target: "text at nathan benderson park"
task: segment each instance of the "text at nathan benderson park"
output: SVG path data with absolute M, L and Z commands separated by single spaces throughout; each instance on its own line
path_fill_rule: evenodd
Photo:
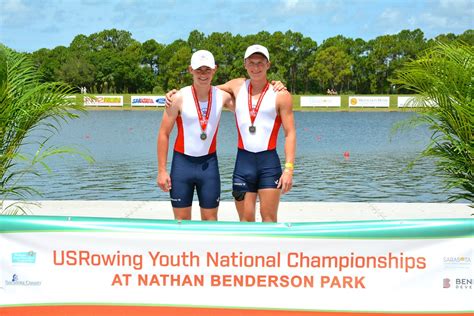
M 413 269 L 426 269 L 426 258 L 408 256 L 403 253 L 396 254 L 391 252 L 381 256 L 362 256 L 352 252 L 344 256 L 324 256 L 306 255 L 302 252 L 276 253 L 272 255 L 250 255 L 243 252 L 232 252 L 228 254 L 223 254 L 219 252 L 210 252 L 200 255 L 192 251 L 178 254 L 168 254 L 158 251 L 148 251 L 147 255 L 139 254 L 128 254 L 118 251 L 114 253 L 95 253 L 84 250 L 54 250 L 53 255 L 54 266 L 121 266 L 130 267 L 138 271 L 143 269 L 144 261 L 148 261 L 153 267 L 168 267 L 255 268 L 288 268 L 292 269 L 309 268 L 315 269 L 328 268 L 343 272 L 347 269 L 398 269 L 408 273 Z M 208 276 L 208 281 L 211 286 L 306 287 L 316 287 L 315 276 L 261 275 L 257 276 L 249 275 L 219 275 L 215 274 Z M 180 286 L 197 285 L 204 286 L 206 279 L 205 275 L 138 274 L 137 281 L 139 286 L 162 285 Z M 365 288 L 364 276 L 341 276 L 343 277 L 321 275 L 319 281 L 320 287 L 332 287 Z M 127 276 L 122 283 L 122 278 L 115 276 L 112 285 L 123 285 L 129 281 Z

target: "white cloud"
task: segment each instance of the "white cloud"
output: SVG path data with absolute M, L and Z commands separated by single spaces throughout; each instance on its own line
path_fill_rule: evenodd
M 284 3 L 284 5 L 286 9 L 290 9 L 290 10 L 294 8 L 298 5 L 299 0 L 285 0 Z
M 99 0 L 81 0 L 80 3 L 82 5 L 87 6 L 91 6 L 104 4 L 104 2 L 106 3 L 109 1 Z
M 454 32 L 461 32 L 474 27 L 474 2 L 471 0 L 438 0 L 435 5 L 430 7 L 430 9 L 421 14 L 418 21 L 421 23 L 421 28 L 432 29 L 442 29 L 443 33 Z
M 24 4 L 22 0 L 5 0 L 2 5 L 3 9 L 2 11 L 6 14 L 16 14 L 28 11 L 28 7 Z
M 471 0 L 439 0 L 439 6 L 443 11 L 448 10 L 447 14 L 448 13 L 463 14 L 467 14 L 472 16 L 474 9 L 474 2 Z
M 281 0 L 280 4 L 276 3 L 276 8 L 279 12 L 293 16 L 296 14 L 312 14 L 319 15 L 323 13 L 323 12 L 327 12 L 329 7 L 331 6 L 330 2 L 324 1 L 297 0 Z
M 398 10 L 394 9 L 388 8 L 384 10 L 380 16 L 381 21 L 384 23 L 393 24 L 393 23 L 397 23 L 399 22 L 401 17 L 401 13 Z
M 406 6 L 399 4 L 385 7 L 383 11 L 379 15 L 377 23 L 373 25 L 379 28 L 381 32 L 388 34 L 395 34 L 404 29 L 413 29 L 418 28 L 422 30 L 428 38 L 429 38 L 445 33 L 461 33 L 466 30 L 474 27 L 474 0 L 425 0 L 422 2 L 413 2 L 412 5 Z
M 431 13 L 422 13 L 420 17 L 420 22 L 430 28 L 444 28 L 448 26 L 448 21 L 447 17 L 438 16 Z
M 33 15 L 34 10 L 30 7 L 22 0 L 6 0 L 2 2 L 2 10 L 0 10 L 0 24 L 13 27 L 17 27 L 22 25 L 29 20 L 29 16 Z

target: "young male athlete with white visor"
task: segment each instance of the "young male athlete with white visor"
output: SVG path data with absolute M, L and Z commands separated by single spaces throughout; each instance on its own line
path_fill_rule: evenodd
M 260 201 L 260 212 L 263 222 L 276 222 L 279 203 L 281 193 L 285 193 L 291 190 L 296 146 L 296 132 L 295 128 L 291 94 L 285 90 L 275 92 L 267 79 L 267 72 L 270 67 L 270 59 L 268 49 L 258 44 L 247 47 L 244 57 L 244 65 L 251 80 L 241 78 L 232 80 L 218 87 L 235 96 L 235 114 L 238 131 L 238 150 L 233 177 L 233 194 L 240 221 L 255 221 L 257 195 Z M 280 161 L 276 150 L 278 134 L 281 125 L 284 129 L 285 137 L 285 168 L 282 173 Z
M 190 220 L 193 197 L 195 187 L 199 200 L 202 220 L 217 220 L 217 212 L 220 199 L 221 187 L 216 150 L 216 138 L 223 105 L 233 111 L 234 105 L 232 96 L 228 93 L 210 85 L 217 68 L 212 53 L 205 50 L 199 50 L 192 55 L 191 64 L 188 68 L 193 77 L 193 84 L 183 88 L 173 95 L 171 105 L 165 109 L 157 141 L 158 169 L 157 184 L 165 192 L 170 192 L 170 196 L 174 214 L 175 220 Z M 170 133 L 176 123 L 178 131 L 174 149 L 170 175 L 166 169 Z

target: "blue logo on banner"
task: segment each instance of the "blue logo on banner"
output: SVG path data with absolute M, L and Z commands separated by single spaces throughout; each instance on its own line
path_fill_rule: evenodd
M 32 251 L 28 251 L 30 252 L 18 252 L 12 253 L 12 263 L 35 263 L 36 259 L 36 253 Z
M 156 102 L 159 104 L 165 104 L 166 99 L 164 98 L 159 98 L 155 100 L 157 101 Z

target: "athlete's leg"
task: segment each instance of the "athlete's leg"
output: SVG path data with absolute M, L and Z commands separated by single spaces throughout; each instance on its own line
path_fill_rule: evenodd
M 277 222 L 277 215 L 281 191 L 280 189 L 277 189 L 282 172 L 279 158 L 276 150 L 272 150 L 259 153 L 258 156 L 258 194 L 260 202 L 260 212 L 263 222 Z
M 172 188 L 170 191 L 170 197 L 175 220 L 191 220 L 191 210 L 194 191 L 194 187 L 192 175 L 192 165 L 188 158 L 184 155 L 176 152 L 174 152 L 170 175 L 172 182 Z
M 181 208 L 173 207 L 173 211 L 175 220 L 191 220 L 191 206 L 187 207 L 185 207 Z
M 218 219 L 218 215 L 217 217 L 218 211 L 218 207 L 210 209 L 208 208 L 202 208 L 201 206 L 201 219 L 204 221 L 217 221 Z
M 218 168 L 218 162 L 216 154 L 211 154 L 209 157 L 203 158 L 203 160 L 197 169 L 196 191 L 199 199 L 201 214 L 201 219 L 207 221 L 217 221 L 217 214 L 220 201 L 221 186 L 219 169 Z
M 257 173 L 255 161 L 255 154 L 239 149 L 237 154 L 233 176 L 233 194 L 236 207 L 240 221 L 247 222 L 254 222 L 255 218 L 257 194 L 256 179 Z
M 257 197 L 257 193 L 253 192 L 246 192 L 243 200 L 239 201 L 235 198 L 235 203 L 239 218 L 241 222 L 255 222 L 256 202 Z
M 280 198 L 281 190 L 279 189 L 274 189 L 268 188 L 270 189 L 260 189 L 258 192 L 260 203 L 260 213 L 262 218 L 262 222 L 277 222 L 277 215 Z

